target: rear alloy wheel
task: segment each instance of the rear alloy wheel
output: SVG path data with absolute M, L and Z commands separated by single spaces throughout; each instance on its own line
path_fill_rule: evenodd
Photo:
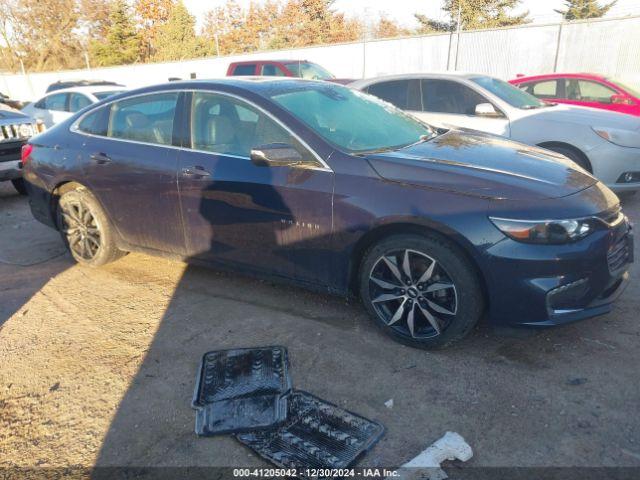
M 476 274 L 462 254 L 456 248 L 440 238 L 414 235 L 403 235 L 385 239 L 367 252 L 361 268 L 361 296 L 367 309 L 386 333 L 405 344 L 423 348 L 443 347 L 465 336 L 478 321 L 484 308 L 483 297 Z
M 125 254 L 115 247 L 113 231 L 102 208 L 94 197 L 84 188 L 70 191 L 62 195 L 59 201 L 58 212 L 58 224 L 62 237 L 75 260 L 79 263 L 94 266 L 100 266 L 113 261 Z

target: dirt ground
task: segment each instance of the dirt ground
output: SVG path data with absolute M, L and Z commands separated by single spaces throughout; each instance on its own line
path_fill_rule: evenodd
M 640 344 L 638 263 L 633 268 L 634 280 L 609 315 L 557 329 L 506 337 L 482 325 L 454 349 L 429 353 L 398 345 L 376 330 L 358 303 L 133 253 L 104 269 L 92 269 L 75 265 L 65 252 L 57 233 L 33 221 L 25 198 L 14 194 L 10 184 L 0 184 L 0 467 L 139 466 L 267 466 L 231 437 L 199 438 L 194 434 L 194 412 L 190 407 L 196 370 L 203 352 L 216 349 L 279 344 L 289 348 L 294 386 L 385 424 L 385 438 L 360 462 L 366 466 L 397 466 L 409 460 L 449 430 L 460 433 L 474 449 L 474 456 L 464 467 L 617 466 L 640 467 Z M 625 202 L 626 213 L 634 220 L 640 220 L 640 195 Z M 384 406 L 392 398 L 393 408 Z

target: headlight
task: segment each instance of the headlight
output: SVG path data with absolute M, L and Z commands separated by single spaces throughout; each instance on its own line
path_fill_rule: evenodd
M 602 138 L 610 142 L 619 146 L 627 147 L 640 148 L 640 131 L 625 130 L 603 127 L 592 127 L 593 131 Z
M 517 241 L 528 243 L 545 244 L 563 244 L 573 242 L 584 238 L 590 234 L 598 227 L 595 219 L 533 221 L 518 220 L 489 217 L 493 224 L 502 232 L 509 237 Z

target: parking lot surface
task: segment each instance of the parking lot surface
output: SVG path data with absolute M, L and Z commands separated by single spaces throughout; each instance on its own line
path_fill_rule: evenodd
M 384 439 L 360 461 L 363 466 L 398 466 L 414 457 L 448 430 L 460 433 L 474 449 L 474 457 L 464 466 L 640 466 L 640 431 L 638 366 L 640 362 L 640 287 L 637 262 L 633 267 L 632 282 L 609 315 L 556 329 L 532 333 L 496 332 L 482 324 L 468 338 L 449 350 L 429 352 L 401 346 L 380 333 L 357 302 L 134 253 L 100 270 L 77 266 L 65 252 L 58 234 L 32 220 L 26 200 L 5 184 L 0 189 L 0 466 L 267 466 L 264 462 L 230 437 L 200 438 L 194 434 L 194 412 L 190 406 L 197 366 L 204 351 L 266 345 L 284 345 L 289 349 L 294 386 L 386 425 Z M 631 220 L 640 221 L 640 195 L 623 203 Z M 393 408 L 384 405 L 393 398 Z

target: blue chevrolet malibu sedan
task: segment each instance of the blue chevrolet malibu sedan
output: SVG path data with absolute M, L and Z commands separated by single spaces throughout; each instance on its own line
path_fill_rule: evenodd
M 192 262 L 288 280 L 311 288 L 345 295 L 356 292 L 374 321 L 397 340 L 416 347 L 443 347 L 465 336 L 486 311 L 493 324 L 547 327 L 606 313 L 626 285 L 633 252 L 631 229 L 615 195 L 596 179 L 561 155 L 473 131 L 435 130 L 377 98 L 334 84 L 300 80 L 233 79 L 216 81 L 177 82 L 128 92 L 94 105 L 48 131 L 33 138 L 23 151 L 24 172 L 34 217 L 59 230 L 77 262 L 99 267 L 131 251 L 177 256 Z

